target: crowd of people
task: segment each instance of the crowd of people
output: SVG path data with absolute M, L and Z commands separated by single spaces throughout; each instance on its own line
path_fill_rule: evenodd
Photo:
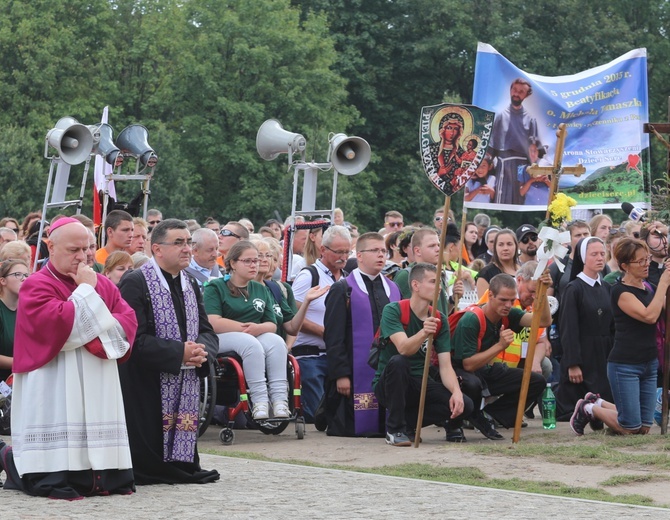
M 460 231 L 452 212 L 436 211 L 431 224 L 406 224 L 401 212 L 387 211 L 381 229 L 361 233 L 337 208 L 331 220 L 269 220 L 257 229 L 248 218 L 229 222 L 164 219 L 160 210 L 151 209 L 144 220 L 117 209 L 108 214 L 101 230 L 85 215 L 58 215 L 48 222 L 38 213 L 0 220 L 0 379 L 12 382 L 11 447 L 0 440 L 0 468 L 6 473 L 4 487 L 33 495 L 69 499 L 114 493 L 131 494 L 137 484 L 214 482 L 220 474 L 200 468 L 197 447 L 200 381 L 218 353 L 233 351 L 242 358 L 253 421 L 291 418 L 286 365 L 289 352 L 297 359 L 301 378 L 301 414 L 327 435 L 381 437 L 391 446 L 409 446 L 416 438 L 422 374 L 429 340 L 433 347 L 422 425 L 442 425 L 448 442 L 467 442 L 464 430 L 471 426 L 490 440 L 505 438 L 498 430 L 514 426 L 534 309 L 542 308 L 526 403 L 526 420 L 532 419 L 546 384 L 554 385 L 558 420 L 568 421 L 576 435 L 607 426 L 618 434 L 647 433 L 651 427 L 661 373 L 665 327 L 661 316 L 670 277 L 666 264 L 668 227 L 660 222 L 614 224 L 606 214 L 565 223 L 570 236 L 569 253 L 535 278 L 541 238 L 533 222 L 509 230 L 481 212 Z M 549 286 L 544 306 L 536 303 L 538 280 Z M 445 234 L 441 258 L 440 233 Z

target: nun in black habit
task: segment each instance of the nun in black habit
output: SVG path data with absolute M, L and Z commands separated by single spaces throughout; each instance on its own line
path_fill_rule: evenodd
M 559 315 L 560 340 L 563 351 L 560 367 L 560 382 L 556 393 L 557 403 L 557 419 L 565 421 L 569 420 L 579 399 L 583 398 L 589 392 L 600 394 L 603 399 L 611 402 L 612 396 L 607 375 L 607 360 L 613 345 L 614 323 L 610 300 L 610 285 L 602 279 L 601 272 L 606 262 L 605 246 L 601 239 L 594 237 L 586 237 L 579 241 L 576 247 L 569 283 L 561 297 Z

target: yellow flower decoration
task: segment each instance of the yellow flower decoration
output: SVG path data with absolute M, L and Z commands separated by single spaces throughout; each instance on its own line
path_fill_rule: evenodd
M 549 220 L 550 225 L 554 228 L 559 228 L 563 222 L 571 220 L 571 207 L 577 204 L 575 200 L 568 196 L 559 192 L 549 206 L 550 215 Z

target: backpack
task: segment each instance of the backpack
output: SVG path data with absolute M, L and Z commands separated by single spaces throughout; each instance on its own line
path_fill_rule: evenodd
M 380 337 L 380 331 L 381 327 L 378 327 L 371 345 L 368 360 L 368 365 L 375 370 L 378 368 L 379 360 L 382 350 L 386 347 L 388 340 Z M 400 320 L 403 327 L 406 330 L 409 324 L 410 318 L 410 299 L 403 299 L 398 302 L 400 309 Z M 437 311 L 436 316 L 439 320 L 435 334 L 438 335 L 441 329 L 442 322 L 441 317 L 441 313 Z M 429 312 L 432 316 L 433 309 L 429 306 Z
M 484 312 L 481 306 L 475 304 L 469 306 L 463 310 L 457 311 L 451 314 L 448 319 L 450 328 L 450 333 L 453 340 L 457 324 L 460 320 L 467 312 L 471 312 L 475 314 L 479 321 L 479 328 L 477 348 L 477 352 L 481 352 L 481 344 L 486 331 L 486 320 Z M 502 323 L 505 328 L 509 328 L 509 318 L 506 316 L 502 318 Z
M 315 287 L 315 286 L 319 285 L 320 277 L 317 266 L 313 264 L 305 267 L 300 271 L 308 270 L 311 275 L 311 287 Z M 345 278 L 350 274 L 346 270 L 342 269 L 341 272 L 341 278 Z

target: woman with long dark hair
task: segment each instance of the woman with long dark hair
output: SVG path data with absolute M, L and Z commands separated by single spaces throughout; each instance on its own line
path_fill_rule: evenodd
M 510 229 L 501 229 L 497 234 L 493 243 L 493 256 L 491 262 L 479 272 L 476 278 L 476 286 L 478 297 L 481 298 L 487 291 L 491 279 L 498 274 L 505 273 L 515 277 L 518 267 L 518 244 L 515 232 Z
M 589 393 L 576 403 L 570 426 L 576 434 L 582 435 L 586 424 L 596 422 L 604 423 L 618 434 L 647 434 L 652 424 L 656 397 L 657 371 L 658 365 L 656 339 L 656 323 L 663 309 L 666 291 L 670 285 L 670 270 L 666 269 L 662 274 L 657 289 L 646 282 L 651 256 L 645 242 L 630 238 L 621 238 L 615 249 L 615 256 L 623 276 L 611 289 L 611 298 L 615 327 L 614 344 L 608 358 L 607 373 L 615 404 L 594 393 Z

